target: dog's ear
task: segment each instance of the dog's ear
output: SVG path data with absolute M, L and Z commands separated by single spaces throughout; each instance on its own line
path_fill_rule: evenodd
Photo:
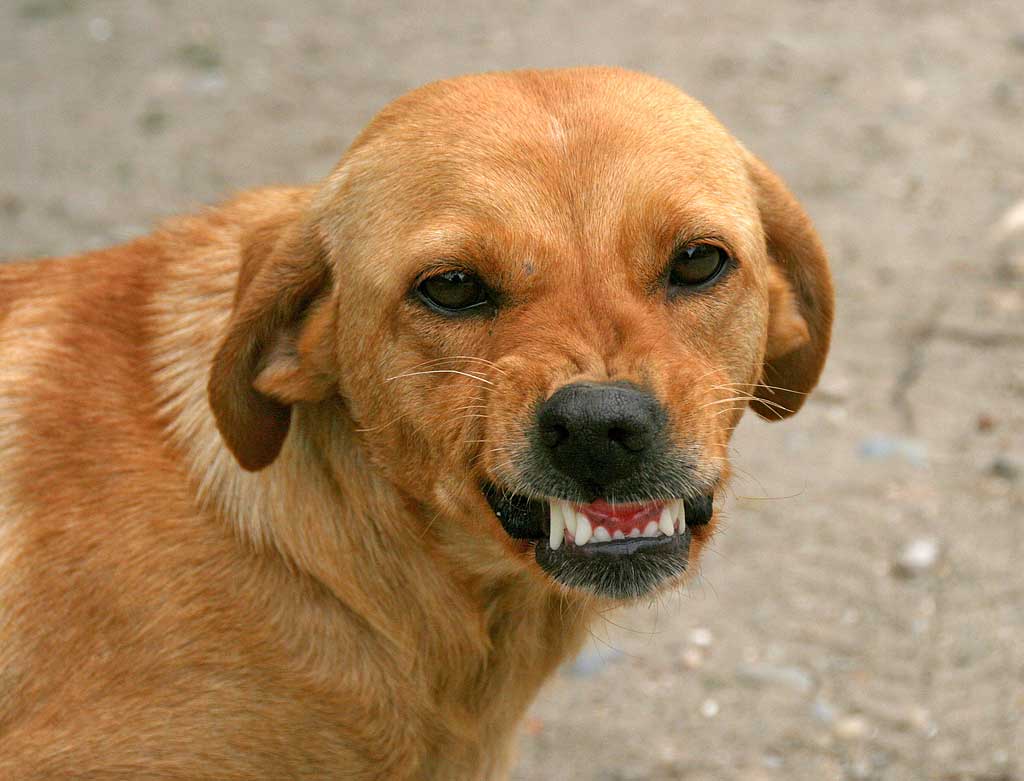
M 314 402 L 324 399 L 335 390 L 332 311 L 330 305 L 331 274 L 323 248 L 314 231 L 305 225 L 297 212 L 286 212 L 253 227 L 242 239 L 240 268 L 233 309 L 224 338 L 214 359 L 208 385 L 208 397 L 223 439 L 242 467 L 253 472 L 269 465 L 277 456 L 289 429 L 292 405 L 299 402 Z
M 825 251 L 808 216 L 778 176 L 753 155 L 748 155 L 748 167 L 755 189 L 769 257 L 769 295 L 770 309 L 766 355 L 759 386 L 753 392 L 759 399 L 750 403 L 756 413 L 767 420 L 778 420 L 795 413 L 802 405 L 808 393 L 816 384 L 823 368 L 829 345 L 833 315 L 833 288 Z

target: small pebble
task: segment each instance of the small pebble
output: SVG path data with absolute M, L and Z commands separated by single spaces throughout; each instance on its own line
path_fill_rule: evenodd
M 889 460 L 897 458 L 918 467 L 926 466 L 928 462 L 928 451 L 926 446 L 923 442 L 913 439 L 880 435 L 867 438 L 861 441 L 859 451 L 862 458 L 866 460 Z
M 1009 481 L 1015 481 L 1019 479 L 1024 469 L 1021 464 L 1009 456 L 1005 455 L 1000 455 L 995 458 L 990 465 L 988 470 L 990 474 L 1001 479 Z
M 1010 235 L 1024 229 L 1024 199 L 1010 206 L 1002 215 L 996 225 L 994 233 L 997 240 L 1005 238 Z
M 905 578 L 913 578 L 926 573 L 934 568 L 939 559 L 941 549 L 938 540 L 931 538 L 919 538 L 908 543 L 900 552 L 893 564 L 893 571 L 897 576 Z
M 868 736 L 870 729 L 870 725 L 864 717 L 855 715 L 841 718 L 834 724 L 834 733 L 841 739 L 851 741 L 860 740 Z
M 996 250 L 997 272 L 1003 281 L 1012 283 L 1024 279 L 1024 199 L 1010 207 L 1003 215 L 994 227 L 992 235 Z
M 910 710 L 908 721 L 917 732 L 929 738 L 935 737 L 938 733 L 938 729 L 937 725 L 933 719 L 929 710 L 921 706 L 916 706 Z
M 813 703 L 811 709 L 812 716 L 818 721 L 827 724 L 832 724 L 836 722 L 838 715 L 836 708 L 825 700 L 818 698 Z
M 700 712 L 702 716 L 709 719 L 713 718 L 719 714 L 720 710 L 719 703 L 713 699 L 707 699 L 700 705 Z
M 1024 310 L 1024 295 L 1021 290 L 1013 289 L 1000 289 L 989 291 L 986 295 L 987 304 L 992 311 L 1000 315 L 1015 315 Z M 1024 278 L 1024 274 L 1020 275 Z
M 682 656 L 683 665 L 688 669 L 696 669 L 702 666 L 704 661 L 704 654 L 697 648 L 691 647 L 686 649 Z
M 88 21 L 88 30 L 91 37 L 97 42 L 104 43 L 111 39 L 113 32 L 113 27 L 111 23 L 108 19 L 101 17 L 94 17 Z
M 707 648 L 711 646 L 713 641 L 713 635 L 709 629 L 704 627 L 697 627 L 692 630 L 690 634 L 690 641 L 696 646 L 700 648 Z

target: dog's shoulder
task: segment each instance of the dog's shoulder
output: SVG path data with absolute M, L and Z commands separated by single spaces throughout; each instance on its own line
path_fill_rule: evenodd
M 229 712 L 240 690 L 274 686 L 270 673 L 257 682 L 241 661 L 236 668 L 210 669 L 224 638 L 238 635 L 233 646 L 239 659 L 258 659 L 272 642 L 254 640 L 239 627 L 268 625 L 266 615 L 246 615 L 260 595 L 246 592 L 250 563 L 229 527 L 215 522 L 197 500 L 188 469 L 168 433 L 167 395 L 190 388 L 203 399 L 209 361 L 232 305 L 241 242 L 250 229 L 302 200 L 302 190 L 279 189 L 248 192 L 221 206 L 166 222 L 151 234 L 119 246 L 75 256 L 0 265 L 0 743 L 20 747 L 25 762 L 64 751 L 86 763 L 101 758 L 89 745 L 153 729 L 156 736 L 171 712 L 194 721 L 188 729 L 199 742 L 210 733 L 209 721 L 188 704 L 188 697 L 204 698 L 230 722 L 247 716 Z M 0 757 L 0 777 L 14 758 L 9 750 Z

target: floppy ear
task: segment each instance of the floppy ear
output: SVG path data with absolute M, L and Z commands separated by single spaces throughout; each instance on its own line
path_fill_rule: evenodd
M 314 402 L 326 398 L 335 388 L 332 345 L 333 319 L 329 300 L 331 273 L 322 247 L 313 230 L 306 227 L 297 213 L 289 212 L 253 227 L 241 242 L 241 263 L 233 310 L 223 342 L 214 359 L 208 385 L 209 401 L 222 437 L 242 467 L 253 472 L 269 465 L 277 456 L 289 429 L 292 404 L 300 402 Z
M 750 404 L 758 415 L 769 420 L 777 420 L 793 414 L 802 406 L 807 394 L 816 384 L 823 368 L 829 345 L 833 315 L 833 288 L 825 252 L 809 218 L 781 180 L 757 158 L 749 154 L 748 169 L 755 187 L 769 258 L 769 293 L 770 309 L 766 355 L 760 383 L 753 393 L 760 399 Z

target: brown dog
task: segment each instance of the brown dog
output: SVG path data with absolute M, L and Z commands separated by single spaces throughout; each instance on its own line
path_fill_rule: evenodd
M 818 379 L 829 341 L 833 297 L 825 256 L 807 217 L 780 181 L 729 135 L 701 105 L 654 78 L 609 68 L 471 76 L 421 88 L 383 110 L 319 187 L 256 191 L 123 246 L 66 259 L 0 266 L 0 778 L 493 779 L 506 773 L 518 719 L 545 678 L 576 649 L 595 610 L 673 587 L 692 569 L 714 528 L 712 506 L 728 475 L 727 442 L 747 403 L 769 419 L 793 413 Z

